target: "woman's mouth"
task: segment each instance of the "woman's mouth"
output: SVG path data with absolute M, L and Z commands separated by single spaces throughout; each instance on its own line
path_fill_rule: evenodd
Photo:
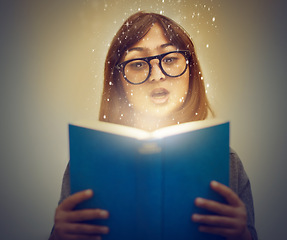
M 167 102 L 169 98 L 169 93 L 170 95 L 169 91 L 164 88 L 156 88 L 158 89 L 154 89 L 151 93 L 150 96 L 152 101 L 156 104 L 163 104 Z

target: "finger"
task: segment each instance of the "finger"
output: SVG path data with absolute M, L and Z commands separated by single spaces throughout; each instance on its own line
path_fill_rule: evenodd
M 233 218 L 219 216 L 215 215 L 207 215 L 193 214 L 192 216 L 192 220 L 195 222 L 203 224 L 206 224 L 215 227 L 236 228 L 236 220 L 232 219 Z
M 65 199 L 58 207 L 58 208 L 62 210 L 67 211 L 74 209 L 76 206 L 78 204 L 86 200 L 91 198 L 93 194 L 92 190 L 88 189 L 90 190 L 85 190 L 74 194 Z
M 204 226 L 200 226 L 199 229 L 199 231 L 208 233 L 218 235 L 225 237 L 233 236 L 234 235 L 236 231 L 232 229 L 226 228 L 216 227 Z
M 220 203 L 215 201 L 201 198 L 196 198 L 195 201 L 195 205 L 200 208 L 202 208 L 217 214 L 227 216 L 233 216 L 236 214 L 235 211 L 234 207 L 230 207 L 229 205 Z
M 102 237 L 98 235 L 86 235 L 70 234 L 66 234 L 62 237 L 64 237 L 64 239 L 75 240 L 102 240 Z
M 67 224 L 64 226 L 65 230 L 65 232 L 69 234 L 86 235 L 93 235 L 106 234 L 109 232 L 109 228 L 106 226 L 94 225 L 90 224 L 86 224 L 80 223 L 82 224 Z
M 224 197 L 229 204 L 233 206 L 242 206 L 243 204 L 243 203 L 235 192 L 234 192 L 228 187 L 220 183 L 215 181 L 211 181 L 211 185 L 210 183 L 212 189 L 217 192 Z
M 107 219 L 109 216 L 109 212 L 105 210 L 99 209 L 86 209 L 82 210 L 79 210 L 68 212 L 65 217 L 65 220 L 69 222 L 78 222 L 90 220 L 97 219 Z

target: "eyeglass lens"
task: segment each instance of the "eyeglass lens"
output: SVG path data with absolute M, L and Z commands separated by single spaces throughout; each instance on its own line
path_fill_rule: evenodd
M 186 69 L 187 61 L 185 57 L 182 53 L 176 52 L 174 52 L 169 54 L 162 58 L 161 63 L 160 63 L 164 74 L 169 76 L 174 77 L 181 75 Z M 125 66 L 124 73 L 126 78 L 131 82 L 136 83 L 140 83 L 145 81 L 149 75 L 150 69 L 150 65 L 144 60 L 135 60 L 130 62 Z

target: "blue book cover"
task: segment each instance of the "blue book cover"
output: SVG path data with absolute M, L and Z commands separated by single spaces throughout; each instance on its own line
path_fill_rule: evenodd
M 114 124 L 101 122 L 89 124 L 69 124 L 70 160 L 71 194 L 86 189 L 91 189 L 95 192 L 93 198 L 80 204 L 77 208 L 99 208 L 108 210 L 110 214 L 109 219 L 91 221 L 91 223 L 109 226 L 110 230 L 109 234 L 101 236 L 103 240 L 114 240 L 118 239 L 133 240 L 172 240 L 176 239 L 187 240 L 193 239 L 200 240 L 220 240 L 225 238 L 204 233 L 198 232 L 198 224 L 191 221 L 191 214 L 196 213 L 207 213 L 207 211 L 197 208 L 194 204 L 195 197 L 201 197 L 223 202 L 223 198 L 211 190 L 210 181 L 215 180 L 227 185 L 229 184 L 229 122 L 208 120 L 181 124 L 164 128 L 151 133 L 140 130 Z

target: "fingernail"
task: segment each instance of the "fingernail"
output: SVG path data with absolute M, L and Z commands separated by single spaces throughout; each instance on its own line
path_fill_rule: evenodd
M 107 234 L 109 232 L 109 228 L 104 226 L 103 228 L 102 226 L 102 233 Z
M 201 232 L 203 232 L 204 231 L 204 227 L 201 226 L 197 229 Z
M 104 217 L 108 217 L 108 213 L 109 214 L 107 211 L 103 210 L 100 212 L 100 216 Z
M 90 189 L 89 189 L 85 191 L 85 193 L 87 196 L 91 196 L 93 193 L 94 192 Z
M 197 214 L 193 214 L 192 216 L 192 220 L 197 221 L 200 219 L 199 215 Z
M 211 184 L 214 186 L 218 185 L 218 182 L 217 182 L 213 180 L 212 182 L 211 180 Z
M 196 198 L 195 203 L 197 204 L 201 204 L 205 201 L 201 198 Z
M 218 182 L 216 181 L 211 181 L 211 185 L 214 187 L 218 186 Z

